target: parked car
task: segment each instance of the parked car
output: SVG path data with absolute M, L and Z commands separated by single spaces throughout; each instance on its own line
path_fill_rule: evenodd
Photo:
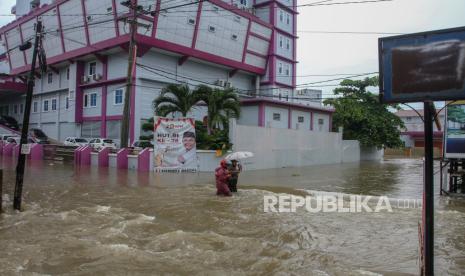
M 18 137 L 18 135 L 10 134 L 0 134 L 0 141 L 6 142 L 6 140 L 10 137 Z
M 100 138 L 94 138 L 89 141 L 89 145 L 94 149 L 96 150 L 100 150 L 105 147 L 108 147 L 112 149 L 116 149 L 117 148 L 115 143 L 112 139 Z
M 64 145 L 67 146 L 76 146 L 76 147 L 80 146 L 84 146 L 89 144 L 89 142 L 88 140 L 84 138 L 73 137 L 69 137 L 65 139 Z
M 46 134 L 40 129 L 32 128 L 34 129 L 30 129 L 29 134 L 29 136 L 33 139 L 35 143 L 42 144 L 48 144 L 50 143 Z
M 154 147 L 151 141 L 145 140 L 138 140 L 134 142 L 133 141 L 132 147 L 137 150 L 141 150 L 145 148 L 152 148 Z
M 0 118 L 0 125 L 3 125 L 14 130 L 19 130 L 19 126 L 17 120 L 12 117 L 4 115 L 1 115 Z

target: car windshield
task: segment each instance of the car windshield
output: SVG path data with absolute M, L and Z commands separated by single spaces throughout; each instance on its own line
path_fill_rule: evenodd
M 75 142 L 80 143 L 86 143 L 89 142 L 85 139 L 80 138 L 76 138 L 75 141 Z
M 106 143 L 112 143 L 114 142 L 110 139 L 104 139 L 103 142 Z

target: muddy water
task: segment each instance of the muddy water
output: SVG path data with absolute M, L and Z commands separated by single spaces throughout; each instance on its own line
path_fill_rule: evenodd
M 242 173 L 239 194 L 231 198 L 216 198 L 212 175 L 208 174 L 171 174 L 153 175 L 91 169 L 74 170 L 71 166 L 48 163 L 31 164 L 27 169 L 25 183 L 24 212 L 16 213 L 9 207 L 0 218 L 0 275 L 9 275 L 199 275 L 414 275 L 418 273 L 418 223 L 421 213 L 419 208 L 393 208 L 393 213 L 310 213 L 301 208 L 295 213 L 264 213 L 263 208 L 263 195 L 333 192 L 414 199 L 421 199 L 422 163 L 417 160 L 388 160 L 383 162 L 324 166 L 296 169 L 285 169 Z M 465 200 L 441 198 L 436 201 L 436 275 L 464 275 L 465 268 Z M 5 171 L 6 185 L 4 199 L 11 205 L 14 176 L 13 160 L 3 159 L 1 164 Z

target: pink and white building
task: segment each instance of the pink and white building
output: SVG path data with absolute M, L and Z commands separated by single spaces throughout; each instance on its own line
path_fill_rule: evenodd
M 131 0 L 148 10 L 155 11 L 154 15 L 138 15 L 139 28 L 136 37 L 138 48 L 134 78 L 135 84 L 131 90 L 130 139 L 135 141 L 141 134 L 141 125 L 153 115 L 152 102 L 159 94 L 160 90 L 169 83 L 187 83 L 193 86 L 207 83 L 213 86 L 235 87 L 244 98 L 254 97 L 258 107 L 277 106 L 271 102 L 293 95 L 296 85 L 296 0 L 210 0 L 206 1 L 186 0 Z M 17 16 L 16 20 L 0 28 L 0 41 L 5 54 L 0 56 L 10 77 L 21 84 L 30 69 L 32 48 L 22 53 L 17 46 L 34 37 L 34 25 L 40 17 L 46 30 L 43 41 L 48 63 L 48 72 L 37 75 L 31 114 L 31 127 L 40 128 L 51 137 L 63 141 L 67 136 L 88 137 L 105 137 L 118 139 L 122 114 L 128 57 L 129 25 L 124 19 L 130 15 L 128 8 L 121 5 L 119 0 L 17 0 L 17 5 L 11 9 Z M 24 99 L 24 84 L 20 90 L 11 89 L 0 94 L 0 108 L 21 122 Z M 287 105 L 287 110 L 296 109 L 305 111 L 306 116 L 322 116 L 326 119 L 324 129 L 330 131 L 332 110 L 300 106 L 281 102 L 279 106 Z M 266 122 L 258 116 L 267 116 L 263 108 L 260 114 L 244 116 L 254 116 L 263 127 Z M 291 114 L 287 126 L 294 126 Z M 309 118 L 307 123 L 309 129 L 314 120 Z

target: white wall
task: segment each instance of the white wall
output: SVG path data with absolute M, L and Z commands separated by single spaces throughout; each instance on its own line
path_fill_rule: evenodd
M 287 129 L 288 127 L 288 108 L 284 108 L 271 106 L 265 106 L 265 125 L 266 127 L 275 128 L 283 128 Z M 280 114 L 280 119 L 278 120 L 274 120 L 273 118 L 273 114 L 274 114 L 276 113 Z
M 329 130 L 329 120 L 330 116 L 326 114 L 314 112 L 313 115 L 313 130 L 319 132 L 328 132 Z M 320 123 L 320 119 L 321 119 L 323 123 L 321 125 Z
M 344 161 L 358 161 L 356 156 L 348 156 L 356 153 L 349 151 L 345 151 L 345 156 L 343 159 L 343 145 L 341 133 L 332 133 L 328 132 L 324 133 L 306 130 L 282 129 L 237 125 L 233 119 L 230 125 L 230 137 L 234 151 L 251 151 L 256 155 L 252 158 L 247 160 L 247 169 L 262 169 L 288 167 L 295 167 L 325 164 L 333 164 L 340 163 Z
M 259 110 L 258 106 L 241 106 L 241 115 L 239 119 L 237 120 L 238 124 L 244 125 L 257 126 L 258 126 L 259 122 L 258 120 L 259 114 Z
M 312 113 L 299 110 L 292 110 L 291 113 L 291 117 L 292 119 L 291 124 L 291 128 L 296 129 L 303 129 L 310 130 L 311 118 L 311 114 Z M 303 120 L 305 120 L 301 123 L 298 122 L 299 117 L 303 117 Z

